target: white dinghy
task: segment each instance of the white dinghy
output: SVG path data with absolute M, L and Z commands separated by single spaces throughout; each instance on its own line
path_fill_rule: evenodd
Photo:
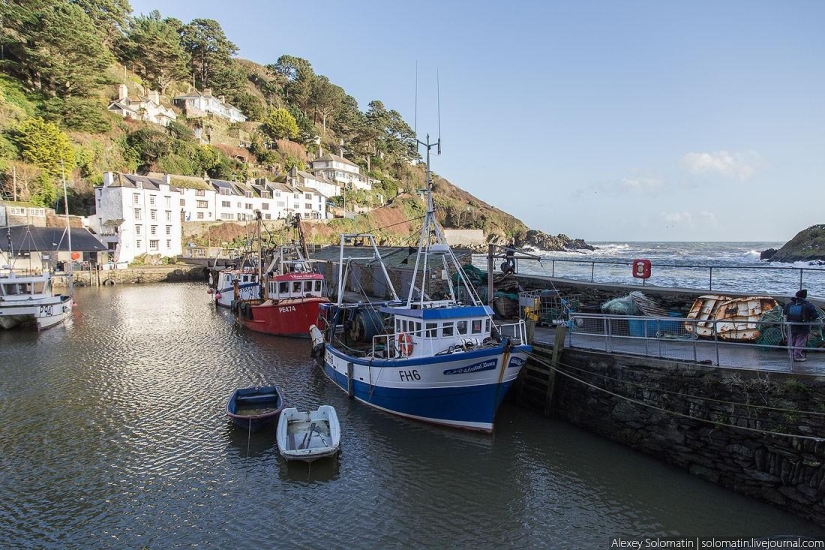
M 336 411 L 332 406 L 322 405 L 317 410 L 306 412 L 299 411 L 295 408 L 286 408 L 281 413 L 276 434 L 278 448 L 281 455 L 288 461 L 293 460 L 311 462 L 317 459 L 335 455 L 339 452 L 340 442 L 340 427 Z

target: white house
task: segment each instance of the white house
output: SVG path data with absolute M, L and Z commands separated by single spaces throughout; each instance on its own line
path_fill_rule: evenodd
M 373 183 L 378 181 L 360 174 L 360 167 L 348 160 L 340 156 L 328 153 L 310 162 L 313 173 L 317 176 L 321 176 L 327 180 L 339 183 L 349 189 L 354 189 L 371 190 Z
M 213 187 L 216 193 L 216 206 L 215 219 L 222 221 L 237 221 L 250 220 L 254 219 L 254 209 L 253 204 L 237 186 L 234 182 L 214 179 L 210 179 L 209 182 Z
M 136 98 L 130 98 L 128 95 L 128 87 L 124 84 L 118 85 L 118 99 L 108 105 L 108 110 L 120 114 L 122 117 L 134 120 L 142 120 L 165 126 L 171 122 L 176 120 L 177 116 L 172 109 L 161 104 L 158 91 L 154 91 L 150 90 L 146 96 L 140 96 Z
M 102 186 L 95 187 L 95 199 L 96 215 L 90 219 L 90 226 L 113 253 L 115 262 L 130 262 L 142 254 L 156 254 L 162 256 L 176 256 L 182 253 L 181 238 L 180 192 L 171 186 L 169 175 L 161 179 L 144 176 L 105 172 Z
M 168 180 L 173 189 L 179 192 L 179 210 L 183 221 L 216 221 L 216 191 L 204 178 L 193 176 L 169 175 Z M 149 173 L 148 177 L 162 180 L 168 177 L 164 174 Z
M 206 88 L 202 93 L 195 89 L 185 94 L 177 96 L 173 99 L 173 104 L 182 109 L 188 118 L 196 118 L 205 116 L 211 114 L 228 120 L 233 123 L 246 121 L 246 116 L 237 108 L 226 102 L 224 96 L 216 97 L 212 96 L 211 89 Z
M 293 186 L 309 187 L 315 189 L 326 197 L 334 197 L 342 194 L 343 184 L 327 179 L 322 173 L 314 174 L 298 170 L 297 167 L 293 167 L 288 174 L 287 179 L 287 183 Z

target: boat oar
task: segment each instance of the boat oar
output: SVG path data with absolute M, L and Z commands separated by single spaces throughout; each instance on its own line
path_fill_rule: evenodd
M 309 447 L 309 444 L 312 437 L 312 435 L 315 429 L 315 423 L 313 422 L 310 426 L 309 430 L 307 434 L 305 434 L 304 439 L 302 442 L 301 447 L 305 449 Z

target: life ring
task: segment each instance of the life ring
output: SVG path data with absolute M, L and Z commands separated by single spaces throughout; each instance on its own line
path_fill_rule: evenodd
M 400 352 L 403 357 L 409 357 L 413 352 L 413 344 L 411 336 L 407 333 L 402 332 L 398 336 L 398 344 Z

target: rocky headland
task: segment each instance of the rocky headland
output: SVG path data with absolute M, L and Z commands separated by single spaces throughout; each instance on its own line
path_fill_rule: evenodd
M 779 250 L 771 249 L 762 252 L 760 258 L 774 262 L 787 262 L 789 263 L 801 261 L 816 262 L 825 262 L 825 224 L 818 224 L 801 231 L 792 239 L 784 245 Z

